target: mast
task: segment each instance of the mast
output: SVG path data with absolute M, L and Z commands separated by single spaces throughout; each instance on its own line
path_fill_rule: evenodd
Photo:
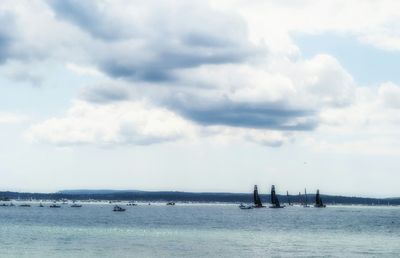
M 291 204 L 288 191 L 287 192 L 287 199 L 288 205 L 292 205 Z
M 258 189 L 256 184 L 254 187 L 254 191 L 253 195 L 254 203 L 255 207 L 262 207 L 262 203 L 258 193 Z
M 304 189 L 305 197 L 305 201 L 303 206 L 306 207 L 308 207 L 308 202 L 306 188 Z
M 299 192 L 298 195 L 298 201 L 300 205 L 303 205 L 303 200 L 302 199 L 301 192 Z
M 306 187 L 304 191 L 305 191 L 305 205 L 309 204 L 308 203 L 307 196 Z

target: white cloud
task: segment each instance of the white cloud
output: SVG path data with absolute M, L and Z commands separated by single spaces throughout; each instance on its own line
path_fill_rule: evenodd
M 149 144 L 180 139 L 188 135 L 192 129 L 189 123 L 167 110 L 161 108 L 153 107 L 143 102 L 121 102 L 117 104 L 98 105 L 89 103 L 82 101 L 76 101 L 68 112 L 65 117 L 49 119 L 41 123 L 32 126 L 27 134 L 28 138 L 34 141 L 46 142 L 58 145 L 83 144 L 108 145 L 111 144 Z
M 356 0 L 351 1 L 341 0 L 336 0 L 318 1 L 314 0 L 292 1 L 264 1 L 262 0 L 249 2 L 244 0 L 228 1 L 217 0 L 212 2 L 214 6 L 223 10 L 229 10 L 237 12 L 245 17 L 249 25 L 250 37 L 255 42 L 262 40 L 272 49 L 279 53 L 296 55 L 300 52 L 291 39 L 291 35 L 296 34 L 311 34 L 334 33 L 352 36 L 367 44 L 386 50 L 400 50 L 400 35 L 398 32 L 398 27 L 400 16 L 398 11 L 400 7 L 400 2 L 391 0 L 374 1 Z
M 398 155 L 400 151 L 399 143 L 397 139 L 400 139 L 400 114 L 397 99 L 399 96 L 400 86 L 390 82 L 381 84 L 377 87 L 361 88 L 357 89 L 354 103 L 346 107 L 325 109 L 320 114 L 321 126 L 309 137 L 313 138 L 308 144 L 318 149 L 333 151 L 339 153 L 350 153 L 382 155 Z
M 69 62 L 65 64 L 65 66 L 67 69 L 72 71 L 78 74 L 79 75 L 98 76 L 102 76 L 103 74 L 99 71 L 95 67 L 78 65 L 74 63 Z
M 7 1 L 0 3 L 0 9 L 12 14 L 14 19 L 11 25 L 16 27 L 11 38 L 13 44 L 0 54 L 3 60 L 22 59 L 53 59 L 64 64 L 67 69 L 79 75 L 97 77 L 108 82 L 85 88 L 80 96 L 86 101 L 75 102 L 66 116 L 50 119 L 31 128 L 32 138 L 57 144 L 88 143 L 134 143 L 167 141 L 181 138 L 188 134 L 202 135 L 198 132 L 219 130 L 217 135 L 231 139 L 235 133 L 238 138 L 273 145 L 279 145 L 292 139 L 299 130 L 314 131 L 322 120 L 322 128 L 352 130 L 368 126 L 374 122 L 393 126 L 397 120 L 394 109 L 398 107 L 398 86 L 389 84 L 368 92 L 355 84 L 351 76 L 333 56 L 321 54 L 307 60 L 302 58 L 299 50 L 292 40 L 293 34 L 313 34 L 331 32 L 353 36 L 364 42 L 385 49 L 400 49 L 398 33 L 395 26 L 400 17 L 395 10 L 399 3 L 391 1 L 300 1 L 296 2 L 242 1 L 204 1 L 141 2 L 111 1 L 85 2 L 69 0 L 65 1 L 24 1 L 22 5 Z M 162 124 L 150 120 L 158 120 L 161 113 L 167 118 Z M 10 30 L 2 28 L 0 34 L 10 35 Z M 149 104 L 142 104 L 141 99 L 146 99 Z
M 392 108 L 400 109 L 400 87 L 394 83 L 388 82 L 387 83 L 383 83 L 379 88 L 378 93 L 378 97 L 382 104 L 387 107 Z
M 220 126 L 201 127 L 188 121 L 165 109 L 155 107 L 143 101 L 128 101 L 98 105 L 76 100 L 65 116 L 52 118 L 42 122 L 32 125 L 25 135 L 27 139 L 33 142 L 54 144 L 59 146 L 68 145 L 81 145 L 88 144 L 101 146 L 106 145 L 146 145 L 163 142 L 184 140 L 189 141 L 195 141 L 199 139 L 210 139 L 214 142 L 229 142 L 246 140 L 268 146 L 276 147 L 290 141 L 293 135 L 272 130 L 266 130 L 248 129 Z

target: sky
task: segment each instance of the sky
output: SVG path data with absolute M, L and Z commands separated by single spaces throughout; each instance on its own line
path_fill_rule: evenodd
M 323 194 L 335 194 L 380 197 L 400 196 L 400 74 L 400 22 L 400 1 L 346 0 L 324 1 L 300 0 L 275 1 L 213 0 L 130 1 L 120 0 L 81 1 L 77 0 L 2 0 L 0 4 L 0 190 L 53 192 L 63 189 L 119 189 L 192 191 L 199 192 L 251 192 L 254 184 L 258 184 L 261 192 L 267 193 L 273 183 L 278 193 L 320 190 Z

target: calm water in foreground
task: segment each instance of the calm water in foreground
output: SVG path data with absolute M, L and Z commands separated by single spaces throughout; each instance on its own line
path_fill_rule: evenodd
M 0 207 L 0 257 L 258 257 L 400 257 L 400 207 L 330 207 L 323 209 L 292 207 L 281 209 L 263 209 L 241 210 L 235 205 L 222 205 L 212 204 L 192 205 L 188 204 L 172 206 L 159 205 L 127 207 L 126 212 L 113 212 L 111 204 L 86 204 L 81 208 L 71 208 L 65 204 L 60 209 L 41 208 L 35 203 L 30 208 L 18 207 Z

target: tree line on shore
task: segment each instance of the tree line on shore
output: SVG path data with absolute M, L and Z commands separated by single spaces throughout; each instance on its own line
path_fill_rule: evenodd
M 251 203 L 253 200 L 253 193 L 203 193 L 187 192 L 165 191 L 129 191 L 107 190 L 73 190 L 71 191 L 62 191 L 54 193 L 40 193 L 16 192 L 6 191 L 0 192 L 0 201 L 6 201 L 12 199 L 22 199 L 27 200 L 31 199 L 42 200 L 59 200 L 63 199 L 78 200 L 100 200 L 143 201 L 147 202 L 154 201 L 167 201 L 190 202 L 212 202 L 235 203 Z M 343 196 L 321 195 L 325 203 L 330 204 L 352 204 L 375 205 L 400 205 L 400 198 L 376 198 L 354 197 Z M 290 202 L 295 203 L 301 203 L 304 199 L 304 195 L 289 195 Z M 260 196 L 263 202 L 269 202 L 270 198 L 270 194 L 261 194 Z M 285 195 L 277 195 L 281 202 L 288 202 L 288 197 Z M 307 194 L 309 203 L 314 202 L 315 193 Z

